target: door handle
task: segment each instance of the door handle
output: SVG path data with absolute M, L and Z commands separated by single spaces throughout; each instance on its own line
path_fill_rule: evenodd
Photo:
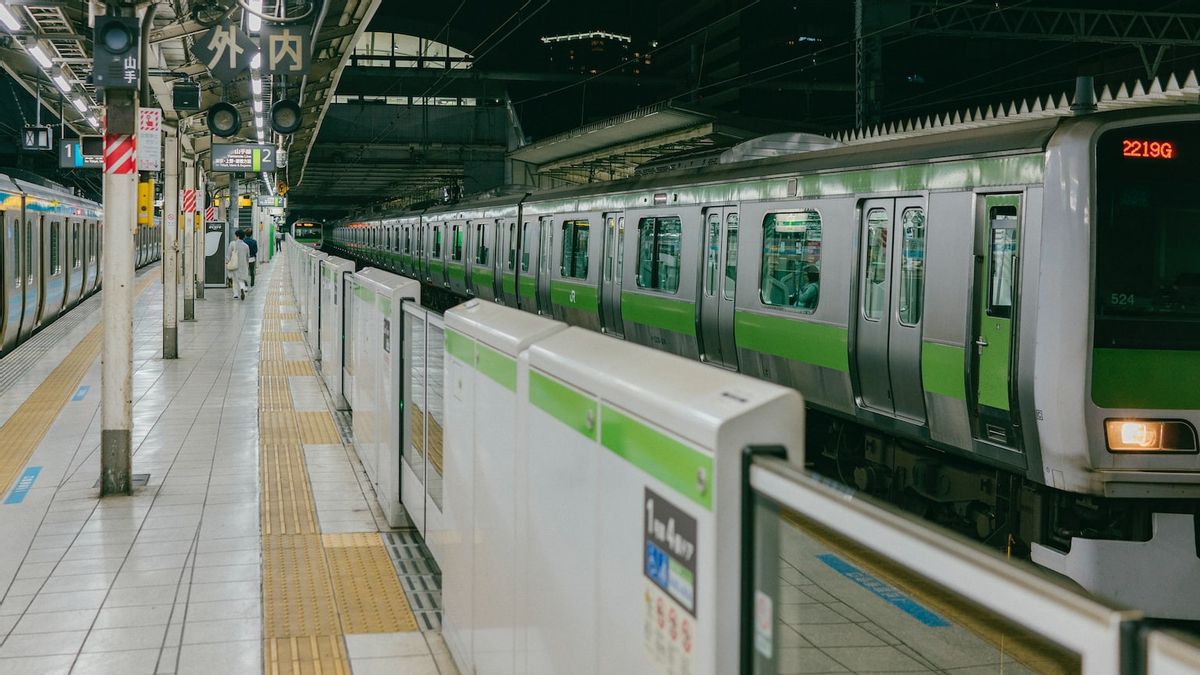
M 976 339 L 975 343 L 980 349 L 989 345 L 988 341 L 982 335 Z

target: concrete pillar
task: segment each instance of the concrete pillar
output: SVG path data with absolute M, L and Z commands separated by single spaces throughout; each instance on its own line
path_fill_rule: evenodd
M 178 273 L 179 247 L 178 243 L 179 211 L 179 139 L 176 129 L 164 125 L 165 134 L 164 145 L 164 176 L 165 182 L 163 190 L 163 266 L 163 359 L 178 359 L 178 293 L 179 277 Z
M 183 266 L 183 321 L 195 321 L 194 305 L 195 287 L 195 260 L 196 256 L 194 250 L 197 241 L 195 234 L 197 219 L 197 210 L 182 213 L 182 232 Z M 194 157 L 187 157 L 184 161 L 184 191 L 196 191 L 196 173 Z M 203 203 L 198 193 L 195 202 L 200 214 L 203 212 Z
M 129 134 L 113 133 L 111 124 L 106 132 L 105 143 L 104 193 L 103 276 L 102 314 L 103 332 L 102 345 L 101 466 L 100 495 L 130 494 L 132 490 L 131 462 L 134 271 L 133 253 L 137 206 L 137 186 L 136 159 L 126 162 L 121 161 L 134 134 L 130 123 Z M 108 120 L 116 118 L 137 119 L 137 100 L 135 91 L 111 89 L 105 94 Z

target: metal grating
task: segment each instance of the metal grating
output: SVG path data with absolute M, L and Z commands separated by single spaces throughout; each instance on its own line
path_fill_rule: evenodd
M 421 631 L 441 631 L 441 591 L 442 575 L 433 558 L 414 528 L 383 533 L 383 539 L 396 570 L 413 614 Z

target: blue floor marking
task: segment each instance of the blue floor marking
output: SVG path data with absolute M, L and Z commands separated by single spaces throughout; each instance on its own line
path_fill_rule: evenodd
M 3 504 L 16 504 L 21 503 L 33 485 L 40 472 L 42 467 L 38 466 L 31 466 L 26 468 L 5 500 Z
M 71 400 L 74 401 L 81 401 L 87 394 L 90 390 L 90 385 L 81 385 Z
M 950 623 L 932 611 L 921 605 L 897 589 L 850 564 L 833 554 L 823 554 L 816 557 L 830 567 L 887 602 L 915 618 L 929 627 L 949 627 Z

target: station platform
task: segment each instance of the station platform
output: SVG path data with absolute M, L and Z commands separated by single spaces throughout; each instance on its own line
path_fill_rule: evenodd
M 91 298 L 0 362 L 0 596 L 0 673 L 357 673 L 444 674 L 457 672 L 437 631 L 437 596 L 418 541 L 384 522 L 320 383 L 295 325 L 295 306 L 281 259 L 258 270 L 257 288 L 242 302 L 215 288 L 196 304 L 196 321 L 179 323 L 179 360 L 161 360 L 161 271 L 154 267 L 138 276 L 134 339 L 134 495 L 98 499 L 100 411 L 100 294 Z

